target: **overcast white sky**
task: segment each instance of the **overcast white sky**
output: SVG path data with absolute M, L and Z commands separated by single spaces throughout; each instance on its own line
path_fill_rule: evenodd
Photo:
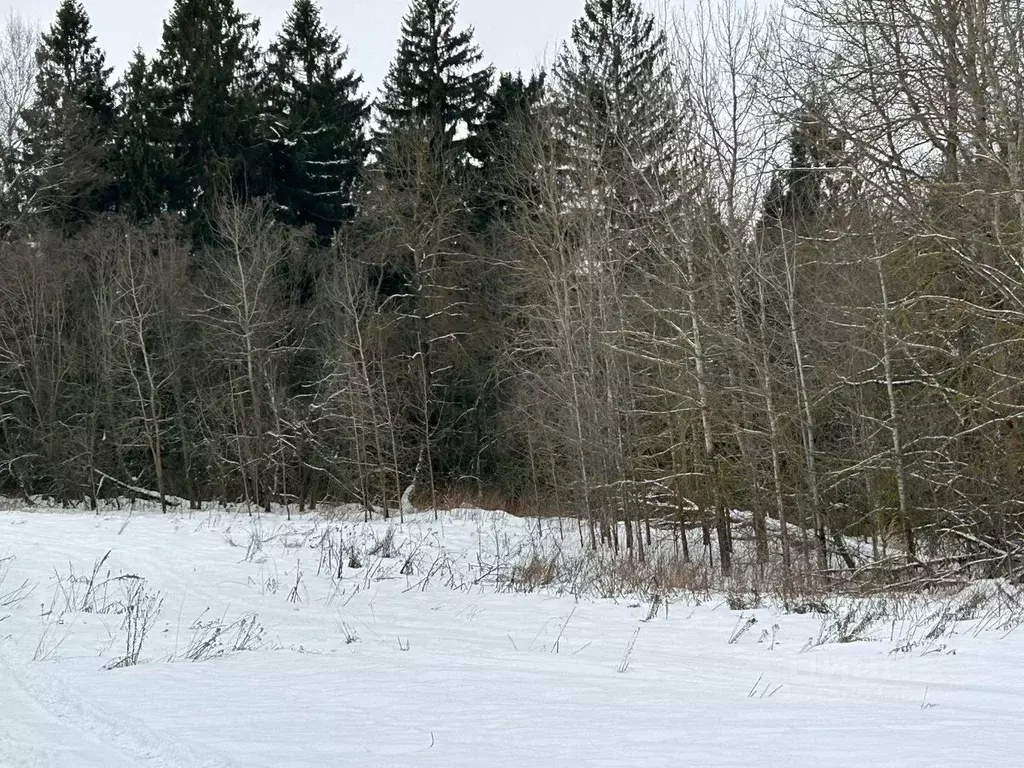
M 487 59 L 500 69 L 528 71 L 538 64 L 553 57 L 560 41 L 568 37 L 572 22 L 580 13 L 584 0 L 461 0 L 460 22 L 475 27 L 477 39 Z M 350 50 L 350 64 L 364 74 L 367 89 L 375 93 L 386 72 L 395 50 L 401 20 L 409 0 L 321 0 L 324 16 L 329 24 L 337 27 Z M 135 47 L 140 45 L 151 55 L 159 45 L 163 22 L 172 4 L 172 0 L 83 0 L 100 43 L 107 52 L 109 63 L 120 70 Z M 292 0 L 239 0 L 240 8 L 261 18 L 261 35 L 264 40 L 276 34 Z M 49 27 L 59 0 L 7 0 L 16 12 Z

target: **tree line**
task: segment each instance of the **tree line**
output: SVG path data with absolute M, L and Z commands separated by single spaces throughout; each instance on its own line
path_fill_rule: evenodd
M 703 531 L 704 548 L 728 572 L 738 530 L 749 530 L 757 561 L 786 573 L 858 568 L 857 536 L 901 579 L 924 572 L 1014 575 L 1022 564 L 1024 290 L 1024 9 L 1014 0 L 793 0 L 769 11 L 705 1 L 696 10 L 659 17 L 637 0 L 589 0 L 548 70 L 527 74 L 494 72 L 451 0 L 411 0 L 391 68 L 376 100 L 364 97 L 339 33 L 325 25 L 313 0 L 298 0 L 266 51 L 257 46 L 258 22 L 227 0 L 175 0 L 154 58 L 137 53 L 116 83 L 78 0 L 65 0 L 42 36 L 12 16 L 0 45 L 0 225 L 0 486 L 7 493 L 94 505 L 102 497 L 144 492 L 165 502 L 247 501 L 260 506 L 346 501 L 398 516 L 413 496 L 436 508 L 448 498 L 496 497 L 515 508 L 576 514 L 585 543 L 643 557 L 654 523 Z

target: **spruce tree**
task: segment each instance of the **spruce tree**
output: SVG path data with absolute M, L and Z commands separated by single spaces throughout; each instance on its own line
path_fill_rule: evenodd
M 220 200 L 229 196 L 242 200 L 266 193 L 268 159 L 260 127 L 260 57 L 257 45 L 258 22 L 238 9 L 233 0 L 176 0 L 169 17 L 164 23 L 162 42 L 155 64 L 158 84 L 160 117 L 169 128 L 169 162 L 167 186 L 170 208 L 186 213 L 202 226 Z
M 43 35 L 36 56 L 38 68 L 34 101 L 23 117 L 22 188 L 19 193 L 28 213 L 40 214 L 54 225 L 73 229 L 86 220 L 90 214 L 111 208 L 113 190 L 108 165 L 115 121 L 115 101 L 108 80 L 112 69 L 106 66 L 105 54 L 97 45 L 87 13 L 79 0 L 63 0 L 52 25 Z
M 494 68 L 480 66 L 484 56 L 473 40 L 473 28 L 458 30 L 456 24 L 458 6 L 455 0 L 413 0 L 403 21 L 398 51 L 383 85 L 382 95 L 377 105 L 379 127 L 376 133 L 377 149 L 383 149 L 398 135 L 404 132 L 424 132 L 434 158 L 452 160 L 457 164 L 466 159 L 466 138 L 476 131 L 483 116 Z
M 310 0 L 295 0 L 281 31 L 269 49 L 267 88 L 268 111 L 271 116 L 267 131 L 273 156 L 271 184 L 279 218 L 289 224 L 303 226 L 312 224 L 319 238 L 328 240 L 342 223 L 353 215 L 353 191 L 368 150 L 364 130 L 368 109 L 366 102 L 358 93 L 362 78 L 346 68 L 347 53 L 337 32 L 326 27 L 316 4 Z
M 478 223 L 483 226 L 514 216 L 523 195 L 518 183 L 522 173 L 521 147 L 534 129 L 538 110 L 545 92 L 546 72 L 533 73 L 527 82 L 520 73 L 503 72 L 488 99 L 482 124 L 472 141 L 473 155 L 479 167 L 480 199 L 476 204 Z
M 595 168 L 614 180 L 616 206 L 623 210 L 643 211 L 671 200 L 678 170 L 672 139 L 679 112 L 673 98 L 665 34 L 657 27 L 654 15 L 642 7 L 639 0 L 587 0 L 582 16 L 574 23 L 570 44 L 565 44 L 554 68 L 561 105 L 560 133 L 570 156 L 570 164 L 589 171 Z
M 117 88 L 119 103 L 119 113 L 114 170 L 117 180 L 117 205 L 119 210 L 135 222 L 143 222 L 160 213 L 166 205 L 167 131 L 155 106 L 160 100 L 154 69 L 140 50 L 136 50 Z
M 843 151 L 843 140 L 830 134 L 826 117 L 827 105 L 812 92 L 806 104 L 795 117 L 789 136 L 789 156 L 785 168 L 777 173 L 767 193 L 764 205 L 764 223 L 776 227 L 780 226 L 800 228 L 813 224 L 836 200 L 839 191 L 832 170 L 840 161 Z

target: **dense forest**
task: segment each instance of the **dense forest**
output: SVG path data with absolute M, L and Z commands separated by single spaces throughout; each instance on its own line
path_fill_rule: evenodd
M 847 541 L 858 536 L 902 568 L 968 565 L 977 575 L 1014 575 L 1024 564 L 1024 7 L 1016 0 L 793 0 L 770 10 L 708 0 L 684 12 L 655 15 L 639 0 L 589 0 L 546 72 L 495 73 L 451 0 L 411 0 L 388 76 L 374 99 L 348 66 L 343 32 L 326 26 L 313 0 L 296 0 L 283 26 L 262 50 L 258 22 L 229 0 L 175 0 L 154 56 L 138 52 L 116 81 L 79 0 L 66 0 L 43 32 L 11 15 L 0 50 L 0 491 L 87 507 L 106 497 L 145 493 L 166 503 L 244 500 L 260 507 L 346 502 L 398 516 L 413 497 L 426 507 L 487 498 L 513 509 L 578 515 L 589 544 L 642 557 L 652 522 L 700 528 L 724 571 L 731 567 L 733 515 L 749 518 L 757 558 L 785 570 L 852 567 Z

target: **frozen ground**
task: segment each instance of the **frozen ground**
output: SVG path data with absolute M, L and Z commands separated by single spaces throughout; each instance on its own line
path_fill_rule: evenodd
M 210 512 L 184 514 L 8 512 L 0 520 L 0 766 L 56 766 L 71 768 L 131 766 L 650 766 L 984 766 L 1020 764 L 1024 745 L 1024 628 L 1016 599 L 993 584 L 940 600 L 833 601 L 831 615 L 784 613 L 778 606 L 732 611 L 725 598 L 678 595 L 658 604 L 639 599 L 576 599 L 552 589 L 527 594 L 506 589 L 505 579 L 538 543 L 537 524 L 495 513 L 467 511 L 414 518 L 388 535 L 388 524 L 306 518 L 294 521 Z M 150 620 L 136 665 L 116 665 L 131 652 L 128 631 Z

